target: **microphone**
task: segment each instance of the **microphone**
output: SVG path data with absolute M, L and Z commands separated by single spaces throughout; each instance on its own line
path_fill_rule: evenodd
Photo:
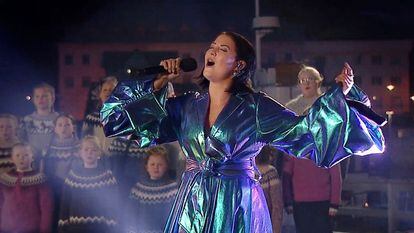
M 162 73 L 166 72 L 166 71 L 163 66 L 158 65 L 160 66 L 155 66 L 143 68 L 137 69 L 139 68 L 130 67 L 126 69 L 126 73 L 130 76 L 133 77 L 137 77 L 146 75 L 150 75 Z M 197 69 L 197 63 L 195 59 L 193 58 L 183 58 L 180 63 L 180 69 L 184 71 L 185 72 L 189 72 L 194 70 Z

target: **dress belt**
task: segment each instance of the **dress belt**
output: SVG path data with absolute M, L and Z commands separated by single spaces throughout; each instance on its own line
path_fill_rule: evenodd
M 242 160 L 238 160 L 237 162 L 230 161 L 224 162 L 216 162 L 209 158 L 205 158 L 205 159 L 201 161 L 197 161 L 188 157 L 186 160 L 186 171 L 201 173 L 206 176 L 229 177 L 237 178 L 238 177 L 248 177 L 253 180 L 258 181 L 257 179 L 256 173 L 259 174 L 259 180 L 260 178 L 260 174 L 257 169 L 254 163 L 251 159 Z

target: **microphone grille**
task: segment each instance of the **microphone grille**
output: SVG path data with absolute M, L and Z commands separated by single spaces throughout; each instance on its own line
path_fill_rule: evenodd
M 186 72 L 193 71 L 197 69 L 197 61 L 193 58 L 184 58 L 181 60 L 180 67 L 184 72 Z

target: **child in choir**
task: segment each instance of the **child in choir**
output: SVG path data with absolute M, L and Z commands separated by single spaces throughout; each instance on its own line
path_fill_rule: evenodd
M 51 144 L 44 158 L 45 169 L 45 173 L 48 177 L 49 182 L 53 190 L 55 203 L 59 203 L 60 203 L 61 193 L 64 180 L 68 174 L 69 170 L 74 162 L 78 161 L 78 152 L 80 145 L 75 133 L 75 121 L 73 117 L 67 114 L 60 114 L 56 119 L 54 124 L 55 126 L 54 131 L 55 135 L 52 139 Z M 57 229 L 57 224 L 59 212 L 59 205 L 56 204 L 54 211 L 54 225 L 53 229 Z
M 51 233 L 52 219 L 53 201 L 50 189 L 46 183 L 46 179 L 44 174 L 34 171 L 31 165 L 33 161 L 33 151 L 30 145 L 19 143 L 12 147 L 12 160 L 16 168 L 0 175 L 0 208 L 1 212 L 0 219 L 0 232 L 5 233 Z
M 117 212 L 120 208 L 118 200 L 118 192 L 117 181 L 113 175 L 111 170 L 105 168 L 99 160 L 102 154 L 102 149 L 97 138 L 93 136 L 86 136 L 82 141 L 79 155 L 83 163 L 73 165 L 65 181 L 62 193 L 60 212 L 58 224 L 60 233 L 118 233 L 118 216 Z
M 0 114 L 0 174 L 8 171 L 14 167 L 14 165 L 11 160 L 11 151 L 13 146 L 19 142 L 17 135 L 18 119 L 14 115 L 8 114 Z
M 167 150 L 162 146 L 156 146 L 148 150 L 148 156 L 145 163 L 145 169 L 147 173 L 147 176 L 135 184 L 132 188 L 127 203 L 123 226 L 126 228 L 123 232 L 133 232 L 137 233 L 152 232 L 156 233 L 163 232 L 168 216 L 178 189 L 177 183 L 168 176 L 169 162 Z
M 53 106 L 55 101 L 55 89 L 47 83 L 43 83 L 34 87 L 33 92 L 33 103 L 35 107 L 35 112 L 31 114 L 24 117 L 22 124 L 23 136 L 26 141 L 35 149 L 35 155 L 43 155 L 47 150 L 53 136 L 54 128 L 54 122 L 58 115 L 54 110 Z
M 122 193 L 122 196 L 128 196 L 131 186 L 133 186 L 143 174 L 147 174 L 146 173 L 143 168 L 144 168 L 145 158 L 147 157 L 147 153 L 148 149 L 140 148 L 136 141 L 118 137 L 113 140 L 110 145 L 108 149 L 109 153 L 108 159 L 110 162 L 110 166 L 115 176 L 119 182 L 120 189 Z M 141 168 L 137 173 L 137 167 Z
M 256 164 L 262 176 L 260 180 L 260 183 L 264 193 L 268 207 L 269 213 L 271 218 L 272 226 L 273 233 L 280 233 L 281 231 L 282 220 L 283 212 L 283 204 L 282 187 L 280 178 L 278 173 L 275 167 L 270 164 L 270 156 L 276 156 L 277 152 L 275 148 L 268 146 L 264 146 L 256 159 Z
M 80 145 L 80 143 L 76 136 L 75 129 L 75 122 L 74 118 L 70 115 L 66 114 L 60 114 L 56 119 L 54 125 L 54 130 L 55 136 L 53 137 L 46 156 L 45 169 L 46 174 L 53 179 L 54 183 L 62 183 L 66 177 L 72 163 L 74 159 L 78 159 L 78 152 Z
M 116 77 L 112 76 L 107 76 L 102 82 L 99 93 L 100 105 L 95 112 L 88 114 L 85 118 L 84 123 L 82 127 L 82 136 L 90 135 L 97 136 L 103 148 L 104 153 L 107 154 L 110 144 L 113 139 L 107 138 L 105 136 L 102 125 L 101 126 L 99 111 L 101 106 L 109 97 L 116 86 L 118 82 Z

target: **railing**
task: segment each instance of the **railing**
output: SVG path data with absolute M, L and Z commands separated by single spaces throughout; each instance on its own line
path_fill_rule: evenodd
M 340 207 L 338 214 L 342 215 L 358 217 L 366 217 L 387 218 L 388 226 L 388 232 L 391 233 L 395 232 L 397 228 L 396 223 L 400 220 L 410 221 L 414 222 L 414 209 L 407 208 L 407 202 L 410 200 L 401 200 L 401 194 L 414 195 L 414 180 L 396 180 L 376 178 L 354 179 L 347 179 L 343 184 L 343 191 L 350 191 L 356 195 L 369 192 L 381 192 L 386 194 L 386 205 L 382 208 L 376 208 L 370 207 L 366 198 L 362 203 L 354 200 L 347 205 Z M 405 206 L 405 208 L 400 208 Z

